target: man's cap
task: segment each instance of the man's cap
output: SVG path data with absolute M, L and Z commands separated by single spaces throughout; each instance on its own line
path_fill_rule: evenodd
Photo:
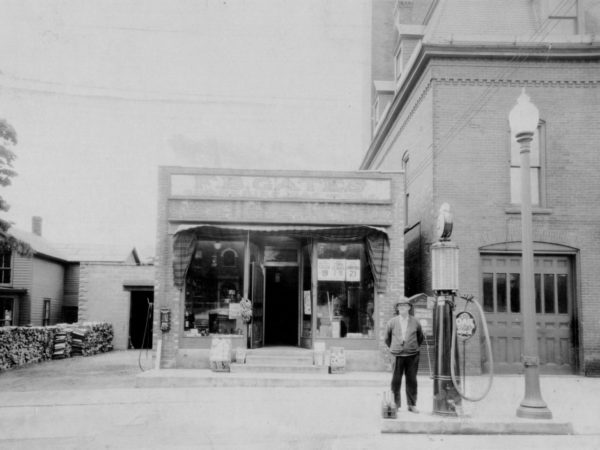
M 395 302 L 395 306 L 396 308 L 400 305 L 404 304 L 410 307 L 412 307 L 412 303 L 409 300 L 409 299 L 403 296 L 402 296 Z

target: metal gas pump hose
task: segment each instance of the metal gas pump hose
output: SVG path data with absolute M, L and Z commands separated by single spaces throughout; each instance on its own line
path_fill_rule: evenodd
M 486 346 L 489 358 L 489 365 L 490 363 L 489 371 L 488 384 L 482 395 L 475 397 L 467 396 L 460 388 L 456 380 L 455 367 L 456 326 L 453 327 L 451 342 L 451 362 L 450 366 L 451 372 L 451 377 L 454 385 L 459 395 L 465 400 L 474 402 L 482 400 L 489 392 L 491 388 L 493 379 L 493 358 L 490 338 L 483 310 L 480 304 L 472 298 L 473 296 L 466 295 L 461 297 L 468 303 L 474 303 L 479 312 L 486 342 Z M 454 314 L 454 321 L 456 324 L 456 314 Z

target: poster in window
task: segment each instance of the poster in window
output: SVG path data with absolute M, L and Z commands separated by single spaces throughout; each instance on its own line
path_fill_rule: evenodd
M 229 306 L 229 313 L 228 315 L 229 319 L 234 319 L 240 317 L 241 317 L 241 307 L 240 303 L 230 303 Z
M 311 313 L 311 291 L 309 290 L 305 290 L 304 292 L 303 290 L 304 308 L 304 314 L 306 315 L 310 315 Z
M 348 282 L 360 282 L 360 259 L 354 259 L 352 260 L 345 260 L 346 265 L 345 268 L 345 280 Z
M 318 259 L 318 280 L 323 281 L 331 281 L 335 280 L 333 273 L 333 260 L 329 259 Z

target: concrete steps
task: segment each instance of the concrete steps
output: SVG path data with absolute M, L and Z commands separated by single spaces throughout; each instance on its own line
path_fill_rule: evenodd
M 294 347 L 276 347 L 272 348 L 267 348 L 248 350 L 244 362 L 231 363 L 231 372 L 238 373 L 300 373 L 327 373 L 327 366 L 317 366 L 313 364 L 313 351 Z

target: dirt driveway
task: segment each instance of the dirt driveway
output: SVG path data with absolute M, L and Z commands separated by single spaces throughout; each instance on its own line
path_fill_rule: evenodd
M 52 360 L 0 372 L 0 391 L 25 391 L 75 389 L 130 388 L 135 387 L 135 377 L 142 369 L 147 370 L 153 368 L 151 351 L 129 350 L 127 351 L 116 351 L 85 357 L 80 356 L 59 360 Z

